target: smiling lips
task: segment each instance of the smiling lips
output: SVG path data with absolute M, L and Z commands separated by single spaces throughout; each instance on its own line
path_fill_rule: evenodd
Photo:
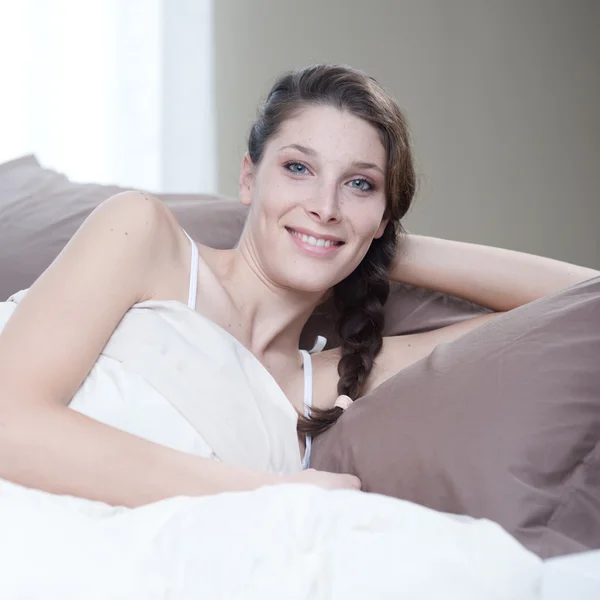
M 320 255 L 329 254 L 336 251 L 344 242 L 336 238 L 329 236 L 316 236 L 286 227 L 286 229 L 291 236 L 293 240 L 300 248 L 313 255 Z

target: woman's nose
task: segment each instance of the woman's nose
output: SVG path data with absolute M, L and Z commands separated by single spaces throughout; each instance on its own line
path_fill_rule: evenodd
M 316 190 L 315 196 L 312 200 L 307 208 L 309 213 L 315 218 L 324 223 L 338 222 L 340 219 L 340 211 L 338 193 L 337 189 L 332 186 L 324 186 Z

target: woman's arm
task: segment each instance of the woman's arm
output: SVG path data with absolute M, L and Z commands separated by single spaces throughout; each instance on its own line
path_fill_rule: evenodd
M 470 243 L 453 241 L 407 233 L 401 240 L 400 251 L 390 270 L 390 278 L 395 281 L 410 284 L 462 298 L 496 311 L 507 311 L 600 275 L 599 271 L 551 259 L 520 252 Z
M 106 202 L 94 212 L 55 261 L 35 283 L 17 307 L 0 335 L 0 477 L 37 489 L 103 501 L 114 505 L 135 506 L 177 495 L 200 495 L 232 490 L 248 490 L 267 484 L 295 480 L 196 457 L 167 448 L 103 424 L 68 408 L 69 402 L 95 363 L 102 349 L 126 311 L 137 302 L 151 298 L 157 281 L 165 279 L 164 273 L 176 273 L 190 247 L 174 218 L 160 202 L 136 193 L 125 193 Z M 357 487 L 356 479 L 346 476 L 308 473 L 299 479 L 328 487 Z M 180 279 L 186 280 L 187 269 Z
M 0 477 L 17 483 L 52 493 L 71 495 L 100 501 L 113 505 L 135 507 L 170 497 L 185 495 L 198 496 L 226 491 L 249 490 L 265 485 L 279 483 L 283 478 L 265 472 L 236 467 L 223 463 L 186 454 L 148 441 L 101 423 L 64 406 L 39 404 L 39 398 L 32 399 L 20 397 L 25 407 L 12 411 L 0 411 L 2 432 L 0 436 Z

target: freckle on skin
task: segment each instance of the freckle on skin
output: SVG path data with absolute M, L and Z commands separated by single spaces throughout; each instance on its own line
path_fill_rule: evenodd
M 125 235 L 128 235 L 128 232 L 125 232 Z

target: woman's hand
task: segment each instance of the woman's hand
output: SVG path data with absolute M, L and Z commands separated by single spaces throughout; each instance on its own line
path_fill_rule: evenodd
M 288 476 L 283 477 L 281 483 L 298 483 L 315 485 L 322 488 L 329 489 L 346 489 L 361 490 L 361 483 L 358 477 L 352 475 L 333 473 L 311 469 L 307 469 L 298 473 Z

